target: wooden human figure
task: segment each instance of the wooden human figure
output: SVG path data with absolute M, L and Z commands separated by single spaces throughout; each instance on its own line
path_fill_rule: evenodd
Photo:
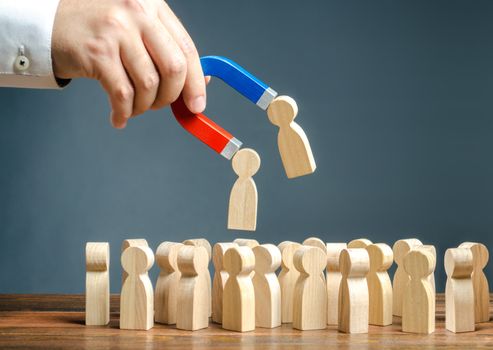
M 223 311 L 222 328 L 229 330 L 241 332 L 251 331 L 255 329 L 255 294 L 250 272 L 254 269 L 255 263 L 255 257 L 251 249 L 245 246 L 229 248 L 226 252 L 223 259 L 223 265 L 229 276 L 224 287 L 223 296 Z
M 433 256 L 436 263 L 436 250 L 435 246 L 431 245 L 422 245 L 418 247 L 422 249 L 427 249 Z M 429 282 L 430 282 L 434 297 L 436 295 L 435 275 L 433 271 L 429 276 Z
M 135 246 L 148 246 L 148 242 L 144 239 L 142 238 L 138 238 L 140 239 L 125 239 L 122 243 L 121 249 L 121 253 L 123 253 L 128 247 Z M 122 285 L 123 285 L 128 274 L 123 270 L 122 275 Z
M 305 246 L 309 246 L 316 247 L 320 249 L 325 253 L 323 254 L 327 254 L 326 245 L 322 240 L 316 237 L 309 237 L 303 241 L 303 245 Z M 324 281 L 326 280 L 324 271 L 323 270 L 321 276 Z
M 370 269 L 367 277 L 369 297 L 369 324 L 380 326 L 392 325 L 392 286 L 390 278 L 387 271 L 393 263 L 393 252 L 391 247 L 383 243 L 378 243 L 372 244 L 366 247 L 369 256 L 370 264 Z
M 463 248 L 468 248 L 472 251 L 473 259 L 473 266 L 472 279 L 475 298 L 475 323 L 487 322 L 490 320 L 489 313 L 489 288 L 488 281 L 483 271 L 488 262 L 489 254 L 487 247 L 483 243 L 465 242 L 458 247 Z
M 308 138 L 303 130 L 294 120 L 298 113 L 298 107 L 294 99 L 288 96 L 278 96 L 272 101 L 267 110 L 268 117 L 271 123 L 279 127 L 278 140 L 278 146 L 284 168 L 288 178 L 293 178 L 313 173 L 316 168 L 316 164 L 312 152 Z
M 214 275 L 212 287 L 212 321 L 221 325 L 222 321 L 223 293 L 224 287 L 226 282 L 228 278 L 228 272 L 224 270 L 223 264 L 223 260 L 225 252 L 230 248 L 239 246 L 235 243 L 215 243 L 213 250 L 213 255 Z
M 208 327 L 209 315 L 209 293 L 207 287 L 207 280 L 201 276 L 204 272 L 208 264 L 209 256 L 206 248 L 199 246 L 184 245 L 178 252 L 178 267 L 181 273 L 178 290 L 179 291 L 177 309 L 180 311 L 177 313 L 176 326 L 179 329 L 194 331 Z
M 318 248 L 309 246 L 302 246 L 294 253 L 294 266 L 301 273 L 295 285 L 293 300 L 293 328 L 301 330 L 306 330 L 325 329 L 327 325 L 327 293 L 325 281 L 322 277 L 326 264 L 326 256 L 325 252 Z
M 152 266 L 154 262 L 154 255 L 151 249 L 145 246 L 132 246 L 124 250 L 121 259 L 122 267 L 128 274 L 122 288 L 120 300 L 120 329 L 148 330 L 153 327 L 154 319 L 154 314 L 153 309 L 154 305 L 153 294 L 153 287 L 148 275 L 148 271 Z
M 403 265 L 403 260 L 405 255 L 412 249 L 422 245 L 421 241 L 417 239 L 412 238 L 410 239 L 402 239 L 395 242 L 393 246 L 393 250 L 394 260 L 397 265 L 393 278 L 393 300 L 392 304 L 393 314 L 395 316 L 402 317 L 402 300 L 404 291 L 409 280 L 409 276 L 405 271 Z
M 210 318 L 212 314 L 212 285 L 210 273 L 209 268 L 209 264 L 212 258 L 212 249 L 211 245 L 207 239 L 201 238 L 197 238 L 195 239 L 190 239 L 183 241 L 183 244 L 188 245 L 194 246 L 198 247 L 201 246 L 205 248 L 208 254 L 208 262 L 203 272 L 200 273 L 201 278 L 206 279 L 208 295 L 209 305 L 208 313 Z
M 163 242 L 158 247 L 156 253 L 156 262 L 160 269 L 160 272 L 156 283 L 154 299 L 155 303 L 155 322 L 171 325 L 172 324 L 176 324 L 178 293 L 178 284 L 181 276 L 181 272 L 178 268 L 178 264 L 177 260 L 178 256 L 178 251 L 183 247 L 183 243 L 169 242 Z
M 365 248 L 372 244 L 372 241 L 368 239 L 364 238 L 358 238 L 360 239 L 355 239 L 351 241 L 347 244 L 347 248 L 351 249 L 352 248 Z
M 293 296 L 295 284 L 299 276 L 299 271 L 294 266 L 293 260 L 296 250 L 300 248 L 301 244 L 295 242 L 285 241 L 277 245 L 281 252 L 281 270 L 278 276 L 278 278 L 281 290 L 281 319 L 282 323 L 291 323 L 293 318 Z
M 368 328 L 369 318 L 368 314 L 369 310 L 369 302 L 368 285 L 366 280 L 366 276 L 369 270 L 369 256 L 365 248 L 349 248 L 343 250 L 340 254 L 340 259 L 339 263 L 342 277 L 339 293 L 339 310 L 338 327 L 339 331 L 346 333 L 368 333 Z
M 445 252 L 444 262 L 447 278 L 445 296 L 445 311 L 446 329 L 454 333 L 475 331 L 474 306 L 474 296 L 473 285 L 471 277 L 473 270 L 473 255 L 470 249 L 466 248 L 450 248 Z
M 327 325 L 338 325 L 338 306 L 339 292 L 342 276 L 339 263 L 340 254 L 342 250 L 347 248 L 347 243 L 326 243 L 327 255 L 327 264 L 326 281 L 328 297 L 327 300 Z
M 406 285 L 402 301 L 402 332 L 430 334 L 435 331 L 435 300 L 430 282 L 429 283 L 428 275 L 434 271 L 436 262 L 429 250 L 417 248 L 409 251 L 405 256 L 403 260 L 404 269 L 410 278 Z
M 109 243 L 105 242 L 88 242 L 86 245 L 86 292 L 85 321 L 86 325 L 107 325 L 110 319 L 109 264 Z
M 254 231 L 256 231 L 258 195 L 256 185 L 252 177 L 256 174 L 260 167 L 261 162 L 258 153 L 251 149 L 246 148 L 237 152 L 233 158 L 232 165 L 234 172 L 239 176 L 232 188 L 230 195 L 228 217 L 228 229 L 232 229 Z
M 275 245 L 269 244 L 264 244 L 256 247 L 252 250 L 255 256 L 255 274 L 252 280 L 254 286 L 255 296 L 255 319 L 256 327 L 269 328 L 275 328 L 281 326 L 281 292 L 280 285 L 275 272 L 279 267 L 281 263 L 281 254 L 279 250 Z

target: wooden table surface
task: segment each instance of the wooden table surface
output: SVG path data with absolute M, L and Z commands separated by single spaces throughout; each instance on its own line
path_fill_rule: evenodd
M 334 348 L 351 349 L 383 349 L 406 348 L 411 349 L 444 348 L 459 348 L 465 350 L 475 348 L 493 348 L 493 322 L 479 324 L 475 332 L 459 334 L 450 333 L 444 329 L 444 302 L 443 295 L 437 296 L 437 325 L 435 333 L 428 335 L 405 334 L 400 331 L 400 318 L 394 318 L 394 325 L 386 327 L 371 326 L 368 334 L 351 335 L 340 333 L 331 325 L 327 330 L 309 331 L 294 330 L 287 324 L 275 329 L 258 329 L 253 332 L 241 333 L 226 331 L 211 323 L 208 329 L 193 332 L 178 330 L 173 327 L 156 324 L 154 328 L 148 331 L 138 331 L 120 330 L 118 318 L 119 298 L 113 294 L 111 298 L 111 321 L 108 326 L 98 327 L 84 326 L 84 295 L 0 295 L 0 349 L 112 349 L 116 348 L 131 349 L 245 349 L 330 349 Z

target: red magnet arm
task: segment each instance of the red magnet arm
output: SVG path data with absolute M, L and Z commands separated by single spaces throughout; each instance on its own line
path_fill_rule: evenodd
M 207 145 L 215 151 L 228 159 L 231 159 L 238 149 L 241 147 L 242 143 L 227 131 L 207 117 L 207 116 L 201 113 L 195 114 L 188 110 L 181 95 L 175 102 L 171 104 L 171 108 L 174 115 L 178 122 L 189 132 Z

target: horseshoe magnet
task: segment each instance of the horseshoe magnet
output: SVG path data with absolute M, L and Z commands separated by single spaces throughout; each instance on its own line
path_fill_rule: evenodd
M 201 58 L 201 63 L 204 75 L 217 77 L 223 81 L 265 111 L 271 102 L 278 94 L 263 82 L 233 61 L 227 58 L 219 56 L 206 56 Z M 177 120 L 186 130 L 220 154 L 230 160 L 243 143 L 237 139 L 230 133 L 201 113 L 195 114 L 189 111 L 184 102 L 181 95 L 171 106 L 174 115 Z

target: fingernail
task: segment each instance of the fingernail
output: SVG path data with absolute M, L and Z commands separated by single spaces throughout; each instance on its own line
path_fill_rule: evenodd
M 206 105 L 206 101 L 204 96 L 198 96 L 191 101 L 191 108 L 192 112 L 196 113 L 200 113 L 205 109 Z

